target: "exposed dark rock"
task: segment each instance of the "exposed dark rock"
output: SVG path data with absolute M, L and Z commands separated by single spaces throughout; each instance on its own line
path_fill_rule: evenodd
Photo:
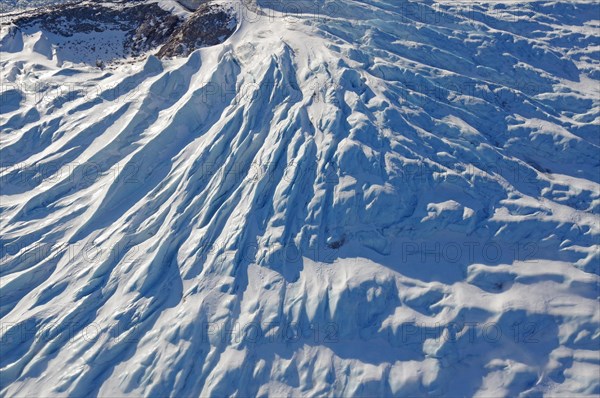
M 127 7 L 118 2 L 113 2 L 114 8 L 103 4 L 87 2 L 69 3 L 59 5 L 43 7 L 25 13 L 11 21 L 18 27 L 25 28 L 37 25 L 49 32 L 63 36 L 69 37 L 76 33 L 84 33 L 99 32 L 109 30 L 116 30 L 129 31 L 134 29 L 142 23 L 147 15 L 153 15 L 158 19 L 164 19 L 172 14 L 160 8 L 155 2 L 146 4 L 139 1 L 131 1 Z
M 219 6 L 208 4 L 203 4 L 193 13 L 191 17 L 175 30 L 166 43 L 156 55 L 160 58 L 164 57 L 183 56 L 189 55 L 196 48 L 220 44 L 234 32 L 237 24 L 234 14 Z
M 169 57 L 187 55 L 199 47 L 215 45 L 221 43 L 232 34 L 236 26 L 236 19 L 230 11 L 218 6 L 207 3 L 202 5 L 186 19 L 175 15 L 163 9 L 155 2 L 136 0 L 123 1 L 111 0 L 100 2 L 83 1 L 44 7 L 16 14 L 8 20 L 18 29 L 25 30 L 38 29 L 70 39 L 76 34 L 89 34 L 109 31 L 122 32 L 125 37 L 125 41 L 114 44 L 123 49 L 118 52 L 126 56 L 138 56 L 159 49 L 158 57 Z M 88 51 L 94 51 L 96 47 L 89 47 Z
M 154 14 L 147 14 L 143 21 L 130 35 L 126 44 L 133 55 L 138 55 L 149 50 L 157 48 L 166 42 L 181 24 L 182 22 L 179 18 L 173 15 L 169 15 L 160 19 Z

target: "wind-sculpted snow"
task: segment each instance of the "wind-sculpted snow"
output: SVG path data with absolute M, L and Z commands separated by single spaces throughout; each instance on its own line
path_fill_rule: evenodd
M 435 3 L 382 0 L 278 3 L 262 1 L 227 4 L 237 10 L 238 30 L 222 44 L 197 50 L 188 56 L 164 61 L 152 56 L 102 69 L 66 61 L 59 67 L 36 35 L 3 36 L 1 61 L 2 97 L 0 117 L 1 236 L 0 301 L 1 328 L 0 385 L 3 396 L 481 396 L 595 396 L 599 394 L 599 283 L 600 141 L 598 130 L 598 6 L 592 2 Z

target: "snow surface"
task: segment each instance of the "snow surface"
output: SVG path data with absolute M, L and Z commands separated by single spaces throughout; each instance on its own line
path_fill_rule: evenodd
M 593 2 L 411 2 L 396 0 L 345 0 L 289 3 L 262 0 L 232 4 L 240 15 L 238 31 L 222 45 L 197 50 L 187 57 L 162 62 L 153 56 L 100 68 L 52 56 L 52 41 L 35 33 L 1 31 L 0 174 L 1 182 L 0 386 L 2 396 L 153 396 L 480 396 L 599 396 L 600 387 L 599 239 L 600 235 L 599 32 L 598 5 Z

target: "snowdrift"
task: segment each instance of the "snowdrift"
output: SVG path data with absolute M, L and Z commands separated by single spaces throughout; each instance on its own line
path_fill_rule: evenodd
M 1 322 L 0 388 L 4 396 L 536 396 L 592 396 L 600 393 L 598 347 L 600 336 L 598 304 L 600 181 L 597 6 L 591 2 L 528 2 L 460 3 L 387 0 L 296 2 L 291 10 L 281 2 L 229 2 L 238 23 L 235 32 L 220 45 L 198 49 L 183 57 L 161 60 L 149 54 L 101 69 L 77 59 L 58 60 L 43 35 L 3 31 L 1 54 L 0 172 Z

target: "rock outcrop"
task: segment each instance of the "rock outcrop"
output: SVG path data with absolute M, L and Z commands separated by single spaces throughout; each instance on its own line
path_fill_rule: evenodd
M 32 10 L 5 16 L 15 30 L 31 33 L 41 30 L 55 48 L 69 48 L 70 52 L 85 53 L 85 55 L 69 57 L 75 61 L 80 60 L 91 64 L 110 62 L 118 58 L 134 57 L 156 52 L 159 57 L 169 57 L 187 55 L 198 48 L 222 43 L 236 30 L 237 22 L 232 10 L 207 2 L 184 16 L 175 14 L 162 8 L 155 2 L 134 0 L 129 2 L 113 1 L 98 3 L 88 1 L 47 6 Z M 94 34 L 100 34 L 102 39 L 93 37 Z M 184 7 L 190 8 L 192 4 L 188 4 Z
M 162 47 L 157 54 L 159 58 L 187 55 L 196 48 L 220 44 L 234 32 L 237 25 L 236 18 L 232 12 L 222 7 L 211 4 L 204 4 L 197 9 L 189 19 L 179 26 Z

